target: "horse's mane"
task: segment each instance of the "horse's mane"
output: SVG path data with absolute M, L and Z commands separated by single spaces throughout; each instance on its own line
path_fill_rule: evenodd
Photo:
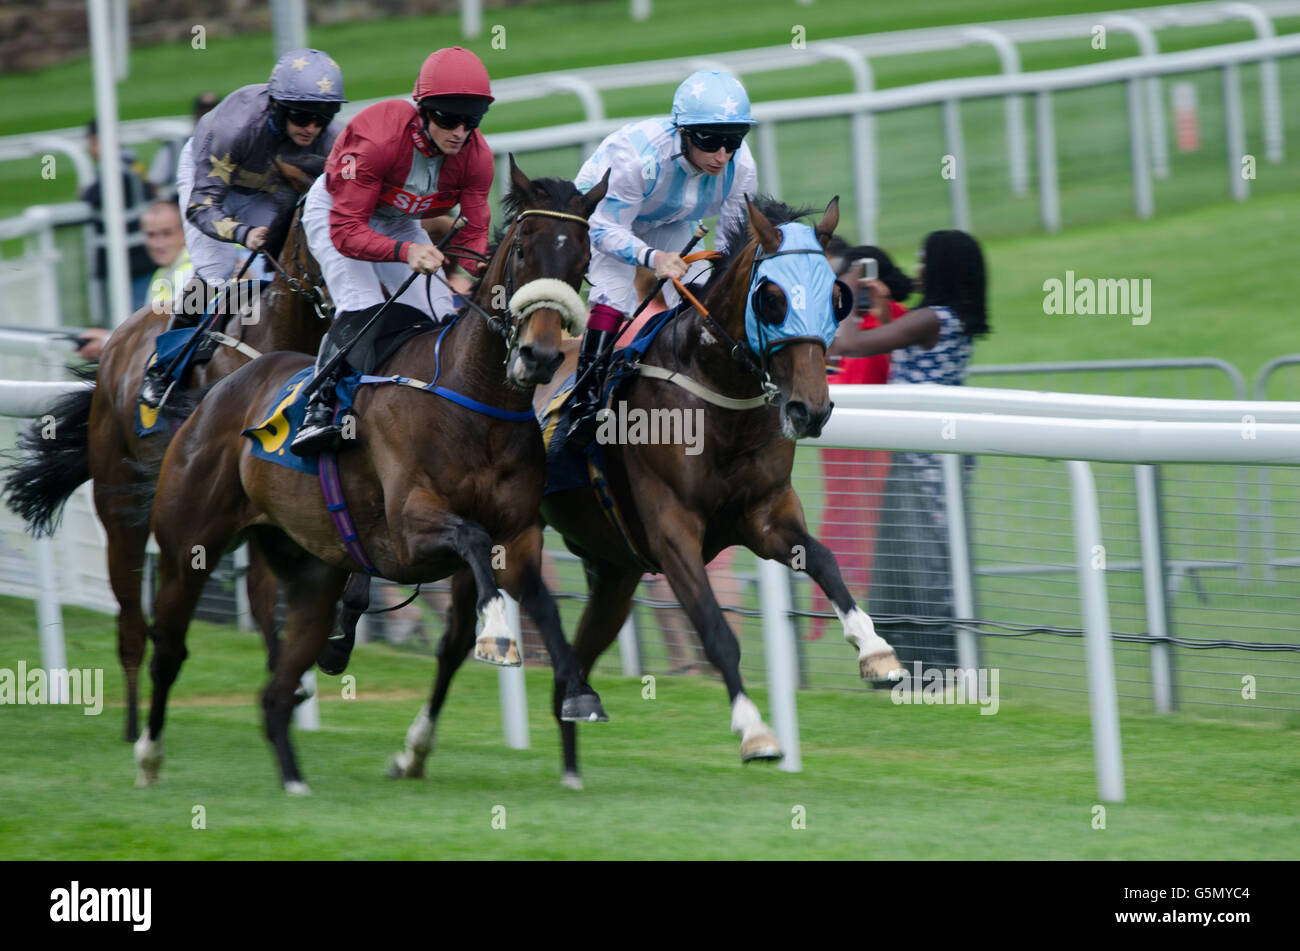
M 743 217 L 731 219 L 724 223 L 715 244 L 726 244 L 727 251 L 721 260 L 717 261 L 705 285 L 712 285 L 730 266 L 750 241 L 748 214 Z M 789 205 L 769 195 L 760 195 L 751 202 L 774 227 L 817 213 L 815 208 Z
M 581 193 L 571 180 L 555 177 L 532 178 L 532 188 L 545 192 L 551 210 L 565 210 L 573 198 L 578 197 Z M 513 186 L 501 202 L 502 220 L 507 225 L 526 207 L 528 195 Z M 487 252 L 489 259 L 494 255 L 507 229 L 500 224 L 494 226 L 492 238 Z

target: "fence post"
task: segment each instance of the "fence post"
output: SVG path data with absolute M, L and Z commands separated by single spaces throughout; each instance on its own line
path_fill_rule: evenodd
M 1131 156 L 1135 210 L 1139 218 L 1151 218 L 1154 212 L 1154 205 L 1151 172 L 1146 153 L 1146 140 L 1143 128 L 1140 88 L 1141 80 L 1135 77 L 1125 80 L 1127 98 Z
M 759 583 L 768 679 L 768 692 L 773 728 L 785 754 L 778 767 L 787 772 L 802 771 L 796 706 L 796 690 L 798 675 L 794 641 L 796 635 L 791 620 L 791 595 L 788 569 L 778 562 L 759 558 Z
M 618 639 L 621 664 L 623 676 L 638 679 L 641 675 L 640 653 L 638 636 L 634 618 L 635 612 L 635 606 L 633 606 L 619 632 Z
M 524 670 L 522 659 L 523 642 L 520 627 L 519 604 L 503 592 L 501 596 L 505 599 L 506 618 L 511 632 L 521 652 L 521 665 L 517 667 L 500 667 L 498 673 L 499 689 L 505 744 L 512 749 L 528 749 L 530 745 Z
M 1096 489 L 1090 464 L 1079 461 L 1067 461 L 1073 511 L 1077 573 L 1084 631 L 1089 700 L 1099 796 L 1103 801 L 1121 802 L 1125 799 L 1122 756 L 1110 622 L 1105 581 L 1104 556 Z
M 1166 598 L 1165 563 L 1161 533 L 1158 487 L 1158 468 L 1150 465 L 1136 465 L 1134 469 L 1141 552 L 1147 631 L 1151 637 L 1168 638 L 1168 614 Z M 1170 713 L 1174 707 L 1171 647 L 1167 641 L 1151 644 L 1151 667 L 1153 702 L 1157 713 Z
M 1057 161 L 1051 92 L 1045 90 L 1037 93 L 1035 98 L 1036 114 L 1036 136 L 1040 201 L 1040 213 L 1044 230 L 1050 233 L 1059 232 L 1061 225 L 1059 187 L 1057 173 Z
M 1223 100 L 1229 181 L 1229 194 L 1234 200 L 1243 201 L 1249 196 L 1249 185 L 1242 173 L 1241 161 L 1245 151 L 1245 138 L 1239 68 L 1235 63 L 1224 64 L 1222 78 Z
M 955 613 L 958 618 L 973 619 L 975 615 L 972 575 L 962 480 L 962 455 L 946 453 L 941 456 L 943 482 L 948 521 L 949 555 Z M 958 666 L 965 670 L 974 670 L 979 666 L 976 634 L 962 626 L 957 631 Z
M 946 148 L 954 160 L 954 173 L 949 182 L 949 194 L 954 228 L 965 231 L 971 231 L 969 200 L 966 181 L 967 173 L 961 124 L 960 103 L 954 99 L 947 99 L 943 105 L 943 111 Z

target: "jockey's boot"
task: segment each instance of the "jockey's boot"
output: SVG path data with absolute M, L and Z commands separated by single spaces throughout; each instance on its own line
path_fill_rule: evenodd
M 583 338 L 577 366 L 575 388 L 570 400 L 570 426 L 565 436 L 565 447 L 577 450 L 584 449 L 595 438 L 604 378 L 613 349 L 614 340 L 623 315 L 615 309 L 603 304 L 596 304 L 592 309 Z
M 334 448 L 341 433 L 341 427 L 334 423 L 334 410 L 335 386 L 345 369 L 345 361 L 341 361 L 322 378 L 323 367 L 340 351 L 330 332 L 322 339 L 315 367 L 314 379 L 321 377 L 320 384 L 311 397 L 305 412 L 303 422 L 297 435 L 290 445 L 291 452 L 301 457 L 317 455 L 321 452 Z
M 140 402 L 151 409 L 158 409 L 171 383 L 171 378 L 167 372 L 170 361 L 156 360 L 146 369 L 142 379 L 140 394 Z M 166 331 L 197 326 L 203 315 L 180 312 L 172 315 L 167 326 Z

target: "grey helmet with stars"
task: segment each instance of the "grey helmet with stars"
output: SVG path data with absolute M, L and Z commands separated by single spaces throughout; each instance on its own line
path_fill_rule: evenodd
M 314 49 L 299 49 L 288 52 L 281 57 L 272 71 L 268 81 L 268 91 L 272 99 L 282 103 L 304 104 L 300 108 L 311 109 L 308 104 L 318 104 L 316 111 L 336 113 L 340 104 L 346 102 L 342 72 L 337 63 L 325 52 Z

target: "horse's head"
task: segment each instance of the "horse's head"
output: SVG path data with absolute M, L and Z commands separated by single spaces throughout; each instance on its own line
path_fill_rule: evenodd
M 517 386 L 527 387 L 548 382 L 564 359 L 560 347 L 565 329 L 576 336 L 585 329 L 586 307 L 578 293 L 591 255 L 587 219 L 606 192 L 609 175 L 584 195 L 570 181 L 554 178 L 528 179 L 510 156 L 511 189 L 502 206 L 510 221 L 479 288 L 480 303 L 487 302 L 496 314 L 508 313 L 511 324 L 506 362 L 508 381 Z
M 750 240 L 728 270 L 730 277 L 722 291 L 728 332 L 745 343 L 777 390 L 783 434 L 792 439 L 819 435 L 832 410 L 826 374 L 825 356 L 839 323 L 851 308 L 852 300 L 847 287 L 837 281 L 824 253 L 839 219 L 838 197 L 833 198 L 816 228 L 790 221 L 776 225 L 747 198 Z

